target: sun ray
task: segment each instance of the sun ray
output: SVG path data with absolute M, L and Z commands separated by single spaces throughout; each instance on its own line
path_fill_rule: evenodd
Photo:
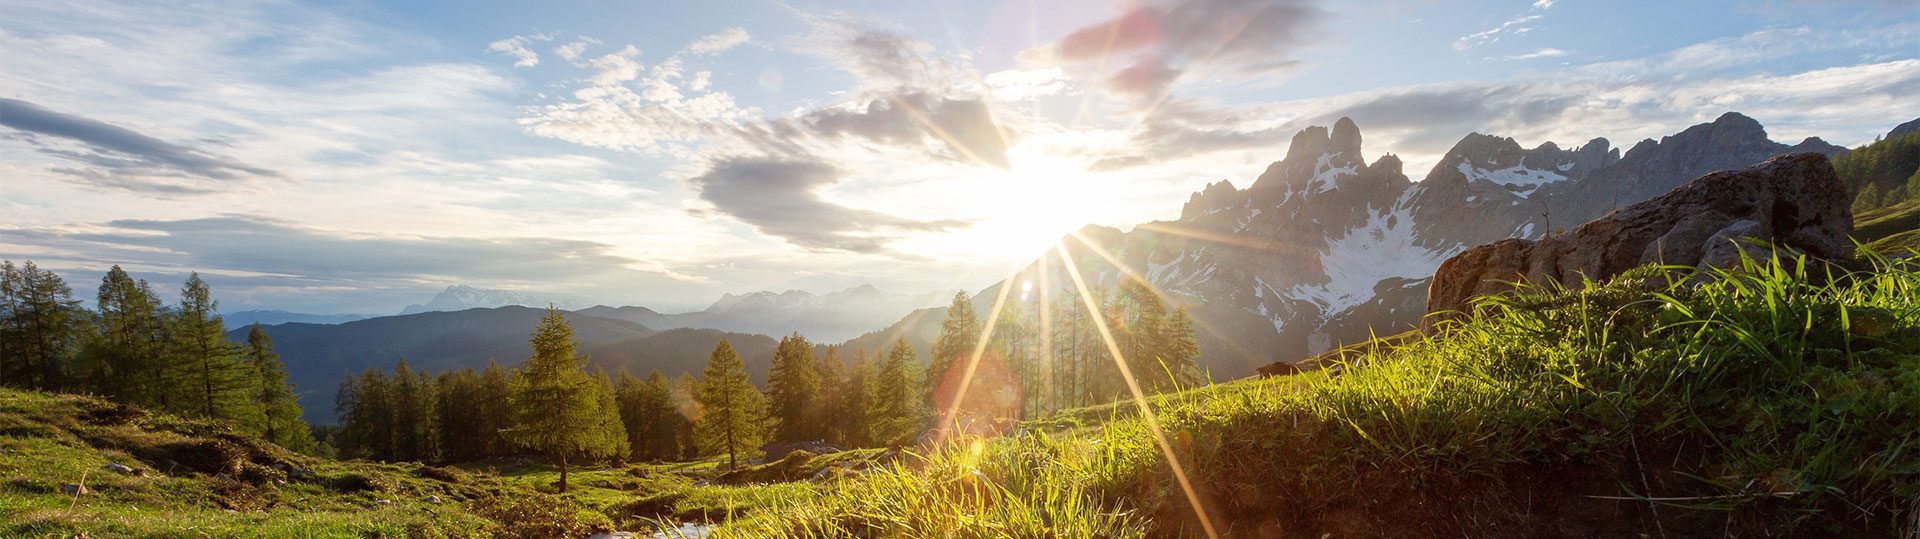
M 1211 539 L 1218 537 L 1205 508 L 1159 423 L 1158 419 L 1122 353 L 1116 339 L 1102 317 L 1093 315 L 1092 320 L 1124 380 L 1144 422 L 1154 437 L 1159 449 L 1168 462 L 1177 482 L 1200 523 L 1206 536 Z M 1064 244 L 1056 242 L 1056 248 L 1065 269 L 1085 307 L 1090 312 L 1099 312 L 1099 306 L 1095 303 L 1082 275 L 1066 251 Z
M 990 340 L 1007 298 L 1012 288 L 1012 280 L 1020 273 L 1020 264 L 1015 262 L 1001 283 L 987 318 L 980 331 L 980 336 L 968 357 L 968 361 L 956 388 L 951 404 L 938 420 L 942 423 L 937 428 L 937 433 L 940 439 L 946 439 L 957 429 L 958 423 L 957 413 L 964 401 L 978 367 L 981 358 Z
M 1238 25 L 1232 29 L 1224 33 L 1220 42 L 1198 61 L 1188 65 L 1206 65 L 1215 57 L 1229 44 L 1248 28 L 1255 19 L 1269 7 L 1263 5 L 1251 15 L 1241 18 Z M 1155 100 L 1141 111 L 1140 116 L 1143 118 L 1151 116 L 1159 107 L 1171 97 L 1172 91 L 1171 85 L 1159 94 Z
M 1167 304 L 1177 304 L 1185 302 L 1162 289 L 1150 279 L 1124 264 L 1115 256 L 1079 232 L 1075 231 L 1069 234 L 1090 252 L 1094 253 L 1127 277 L 1143 284 L 1145 288 L 1154 294 Z M 1216 338 L 1213 342 L 1224 343 L 1232 347 L 1234 353 L 1243 358 L 1256 358 L 1255 354 L 1238 344 L 1239 340 L 1228 333 L 1213 326 L 1210 322 L 1197 317 L 1192 319 L 1199 329 Z

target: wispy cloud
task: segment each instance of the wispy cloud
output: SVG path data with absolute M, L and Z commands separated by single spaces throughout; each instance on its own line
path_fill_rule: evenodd
M 1555 48 L 1542 48 L 1532 52 L 1523 54 L 1500 57 L 1494 59 L 1511 61 L 1516 60 L 1526 60 L 1544 58 L 1555 58 L 1568 56 L 1570 53 L 1564 50 Z
M 489 43 L 487 50 L 509 56 L 515 59 L 514 67 L 534 67 L 540 63 L 539 55 L 529 47 L 532 43 L 550 41 L 554 38 L 551 34 L 533 34 L 529 35 L 514 36 Z
M 693 54 L 707 55 L 718 54 L 747 43 L 751 42 L 751 36 L 744 29 L 737 27 L 729 27 L 717 33 L 701 37 L 686 46 L 686 51 Z
M 1453 46 L 1455 50 L 1464 51 L 1480 46 L 1496 42 L 1504 37 L 1529 33 L 1535 28 L 1527 25 L 1543 18 L 1546 12 L 1555 4 L 1555 0 L 1535 0 L 1527 12 L 1510 18 L 1491 28 L 1464 36 L 1456 40 Z
M 234 159 L 152 137 L 127 128 L 75 115 L 53 111 L 31 102 L 0 97 L 0 125 L 14 129 L 43 153 L 60 157 L 78 164 L 80 168 L 58 167 L 52 169 L 87 184 L 165 195 L 205 194 L 224 187 L 231 188 L 257 177 L 283 177 L 278 172 L 245 164 Z M 80 149 L 69 149 L 44 137 L 79 143 Z

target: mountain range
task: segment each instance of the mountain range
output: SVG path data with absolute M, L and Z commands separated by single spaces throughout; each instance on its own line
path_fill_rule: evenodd
M 1618 208 L 1653 197 L 1709 172 L 1745 167 L 1785 153 L 1816 152 L 1834 156 L 1847 150 L 1812 137 L 1791 145 L 1772 141 L 1759 122 L 1734 112 L 1658 140 L 1641 140 L 1623 152 L 1601 137 L 1567 149 L 1548 141 L 1528 149 L 1511 138 L 1475 133 L 1464 136 L 1419 182 L 1410 181 L 1399 158 L 1389 152 L 1369 163 L 1363 156 L 1360 126 L 1348 118 L 1297 132 L 1284 155 L 1243 188 L 1223 179 L 1190 196 L 1177 219 L 1144 223 L 1127 230 L 1088 225 L 1062 243 L 1090 286 L 1110 288 L 1132 274 L 1191 310 L 1201 335 L 1202 365 L 1220 379 L 1244 376 L 1271 362 L 1296 361 L 1341 345 L 1414 328 L 1424 313 L 1430 276 L 1442 261 L 1472 246 L 1509 238 L 1535 238 L 1594 219 Z M 1055 295 L 1071 293 L 1071 283 L 1056 253 L 1051 251 L 1007 281 L 990 286 L 972 298 L 983 315 L 1000 287 L 1012 283 L 1048 284 Z M 896 334 L 906 336 L 925 352 L 941 318 L 918 313 L 852 344 L 871 351 Z
M 1366 161 L 1359 126 L 1349 119 L 1302 130 L 1291 139 L 1287 153 L 1244 187 L 1222 179 L 1189 196 L 1177 219 L 1139 224 L 1128 230 L 1088 225 L 1062 243 L 1090 286 L 1110 289 L 1130 274 L 1147 281 L 1173 301 L 1189 308 L 1201 333 L 1201 363 L 1217 380 L 1243 376 L 1276 361 L 1295 361 L 1341 345 L 1414 328 L 1424 313 L 1430 276 L 1442 261 L 1466 248 L 1508 238 L 1539 238 L 1655 196 L 1709 172 L 1744 167 L 1787 152 L 1843 153 L 1847 150 L 1813 137 L 1791 145 L 1772 141 L 1760 123 L 1735 112 L 1669 136 L 1639 141 L 1624 152 L 1601 137 L 1567 149 L 1548 141 L 1528 149 L 1511 138 L 1475 133 L 1466 135 L 1418 182 L 1411 181 L 1392 153 Z M 644 372 L 656 368 L 669 375 L 697 372 L 717 339 L 730 338 L 758 381 L 767 373 L 775 336 L 797 331 L 821 343 L 842 341 L 848 352 L 879 353 L 896 338 L 905 338 L 925 356 L 944 316 L 942 295 L 896 296 L 865 286 L 822 295 L 798 291 L 728 294 L 701 312 L 663 313 L 643 307 L 594 306 L 570 312 L 579 339 L 598 367 Z M 487 305 L 530 298 L 455 286 L 420 308 L 430 311 L 330 325 L 291 323 L 268 328 L 302 391 L 310 417 L 329 419 L 332 388 L 342 373 L 389 366 L 400 357 L 427 371 L 483 366 L 490 358 L 512 366 L 527 355 L 526 338 L 541 309 Z M 1055 253 L 1049 253 L 1008 280 L 990 286 L 971 297 L 983 315 L 1001 286 L 1035 283 L 1057 298 L 1071 292 L 1071 281 Z M 431 311 L 472 302 L 481 308 L 436 313 Z

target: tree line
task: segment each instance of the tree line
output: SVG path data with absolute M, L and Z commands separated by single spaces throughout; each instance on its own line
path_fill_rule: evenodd
M 94 309 L 87 309 L 60 276 L 29 261 L 19 264 L 0 260 L 0 385 L 38 390 L 88 393 L 179 415 L 220 420 L 294 451 L 321 452 L 302 417 L 295 392 L 269 336 L 256 324 L 243 345 L 229 342 L 210 286 L 195 272 L 184 281 L 176 303 L 168 303 L 147 280 L 136 280 L 116 264 L 100 280 Z
M 883 354 L 871 357 L 862 349 L 844 359 L 838 347 L 816 345 L 797 333 L 780 339 L 764 390 L 751 383 L 742 360 L 727 340 L 718 341 L 698 379 L 684 374 L 674 381 L 654 370 L 643 379 L 623 370 L 616 377 L 587 365 L 561 312 L 552 308 L 530 337 L 533 354 L 520 369 L 509 370 L 494 362 L 479 372 L 469 369 L 431 375 L 411 369 L 403 359 L 389 372 L 376 369 L 343 378 L 336 403 L 342 423 L 337 439 L 342 456 L 380 460 L 461 461 L 535 453 L 551 456 L 565 470 L 570 461 L 665 461 L 721 456 L 731 469 L 769 443 L 820 441 L 844 447 L 867 447 L 907 443 L 940 421 L 965 419 L 1004 423 L 1063 408 L 1108 402 L 1127 395 L 1110 352 L 1092 321 L 1097 316 L 1107 325 L 1130 370 L 1148 392 L 1174 390 L 1198 380 L 1198 347 L 1191 317 L 1182 309 L 1171 309 L 1143 283 L 1128 283 L 1098 299 L 1096 313 L 1073 301 L 1052 305 L 1008 303 L 989 341 L 981 348 L 982 324 L 966 295 L 956 294 L 925 366 L 905 338 L 896 338 Z M 958 386 L 975 348 L 983 350 L 964 395 Z
M 1853 210 L 1858 213 L 1911 200 L 1920 200 L 1920 130 L 1889 138 L 1881 139 L 1834 158 L 1832 163 L 1838 176 L 1858 189 Z

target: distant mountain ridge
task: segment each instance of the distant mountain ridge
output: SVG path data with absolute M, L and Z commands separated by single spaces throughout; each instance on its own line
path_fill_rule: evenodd
M 688 328 L 706 328 L 771 335 L 785 335 L 796 331 L 816 342 L 832 342 L 845 340 L 875 328 L 882 327 L 917 309 L 943 304 L 950 299 L 950 291 L 919 295 L 899 295 L 886 293 L 870 285 L 861 285 L 843 290 L 820 295 L 798 290 L 780 292 L 762 291 L 743 294 L 725 294 L 704 310 L 684 313 L 663 313 L 644 307 L 612 307 L 601 305 L 579 310 L 582 314 L 631 321 L 659 329 Z
M 222 318 L 226 329 L 242 328 L 258 323 L 264 325 L 274 325 L 293 322 L 317 324 L 336 324 L 371 318 L 378 315 L 358 314 L 315 314 L 291 312 L 280 310 L 245 310 L 224 314 Z
M 491 360 L 512 368 L 530 356 L 528 338 L 536 323 L 545 316 L 545 310 L 520 305 L 455 311 L 437 311 L 382 317 L 337 324 L 288 323 L 265 327 L 288 370 L 289 380 L 295 384 L 308 420 L 320 423 L 332 423 L 334 392 L 343 376 L 373 368 L 390 370 L 398 360 L 405 359 L 413 369 L 434 373 L 467 368 L 481 369 Z M 763 335 L 688 328 L 659 331 L 634 322 L 573 313 L 566 314 L 580 344 L 579 352 L 590 356 L 592 365 L 614 372 L 624 367 L 639 376 L 656 369 L 667 375 L 698 374 L 718 340 L 727 338 L 741 355 L 756 382 L 764 380 L 776 341 Z M 243 343 L 250 328 L 237 328 L 226 334 L 231 341 Z
M 439 311 L 456 311 L 475 308 L 490 308 L 508 306 L 545 307 L 550 305 L 569 310 L 578 307 L 573 301 L 550 298 L 542 299 L 528 293 L 508 290 L 481 289 L 466 285 L 451 285 L 438 293 L 425 304 L 410 305 L 402 309 L 401 314 L 412 314 Z

